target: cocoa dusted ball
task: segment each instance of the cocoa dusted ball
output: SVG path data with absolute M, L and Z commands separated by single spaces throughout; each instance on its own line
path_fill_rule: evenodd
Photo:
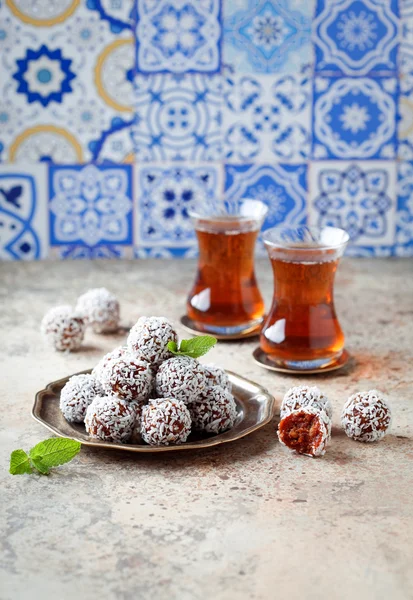
M 371 390 L 366 392 L 359 392 L 349 397 L 343 408 L 341 419 L 342 425 L 347 436 L 357 441 L 364 442 L 373 442 L 381 440 L 386 434 L 390 430 L 392 417 L 390 407 L 379 391 L 375 390 Z
M 76 350 L 80 347 L 84 337 L 85 329 L 85 323 L 83 318 L 74 311 L 70 305 L 62 305 L 53 308 L 48 311 L 44 317 L 41 324 L 41 332 L 51 346 L 58 351 L 71 351 Z
M 208 385 L 213 386 L 219 386 L 231 392 L 232 390 L 232 385 L 228 375 L 224 369 L 214 364 L 211 363 L 203 365 L 204 367 Z
M 185 356 L 175 356 L 162 363 L 156 375 L 156 394 L 160 397 L 171 398 L 188 403 L 194 401 L 206 387 L 206 377 L 204 367 L 195 359 Z
M 132 357 L 129 355 L 125 355 L 110 361 L 102 371 L 101 377 L 101 381 L 105 390 L 109 394 L 114 395 L 125 400 L 135 400 L 144 401 L 148 399 L 152 390 L 153 374 L 147 361 Z
M 233 427 L 237 416 L 236 403 L 231 393 L 223 388 L 218 386 L 212 386 L 206 388 L 196 400 L 188 405 L 192 420 L 193 426 L 195 429 L 209 433 L 218 434 Z
M 169 341 L 178 342 L 178 337 L 176 332 L 169 320 L 163 317 L 141 317 L 131 329 L 128 337 L 127 344 L 129 350 L 133 355 L 137 355 L 146 359 L 156 369 L 163 361 L 173 356 L 167 347 Z
M 319 410 L 325 410 L 329 418 L 332 419 L 333 411 L 331 403 L 325 395 L 315 386 L 311 387 L 303 385 L 305 386 L 292 387 L 287 391 L 281 404 L 280 415 L 282 417 L 289 413 L 302 407 L 311 406 Z
M 79 297 L 76 306 L 76 310 L 84 319 L 87 325 L 91 326 L 96 333 L 107 333 L 117 331 L 119 326 L 120 314 L 120 307 L 117 298 L 105 288 L 96 288 L 88 291 Z
M 300 454 L 314 457 L 324 455 L 328 444 L 331 438 L 331 420 L 325 411 L 312 406 L 305 406 L 286 414 L 281 420 L 278 427 L 278 437 L 280 442 L 290 449 Z
M 63 388 L 60 397 L 60 408 L 65 419 L 69 422 L 83 422 L 85 417 L 86 411 L 89 406 L 96 396 L 103 396 L 103 386 L 92 375 L 84 374 L 72 376 Z
M 97 396 L 87 409 L 85 419 L 85 427 L 88 434 L 93 438 L 111 442 L 126 443 L 131 437 L 136 415 L 135 404 L 113 396 Z
M 148 405 L 144 406 L 142 410 L 141 427 L 141 434 L 143 439 L 147 444 L 156 446 L 161 445 L 181 444 L 186 441 L 191 431 L 191 417 L 188 409 L 184 403 L 174 399 L 152 399 Z

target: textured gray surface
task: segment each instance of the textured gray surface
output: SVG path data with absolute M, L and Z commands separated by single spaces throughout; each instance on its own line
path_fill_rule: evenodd
M 79 262 L 0 264 L 1 322 L 1 408 L 0 523 L 1 529 L 0 600 L 77 599 L 166 600 L 306 598 L 404 599 L 413 597 L 413 394 L 413 261 L 344 261 L 339 270 L 336 289 L 338 311 L 355 361 L 343 371 L 304 379 L 321 387 L 331 398 L 335 411 L 333 440 L 324 458 L 314 460 L 289 454 L 276 442 L 275 422 L 253 435 L 232 445 L 193 454 L 178 453 L 159 457 L 83 449 L 77 459 L 46 477 L 8 475 L 9 451 L 21 447 L 28 449 L 49 433 L 29 417 L 34 394 L 49 381 L 94 365 L 102 354 L 122 342 L 122 336 L 100 336 L 88 333 L 83 351 L 69 355 L 55 353 L 45 346 L 38 331 L 42 314 L 55 304 L 75 301 L 77 295 L 91 287 L 106 285 L 121 299 L 124 324 L 131 324 L 142 314 L 166 315 L 178 320 L 195 270 L 193 262 Z M 352 443 L 338 428 L 340 407 L 351 392 L 374 387 L 388 394 L 394 413 L 393 433 L 375 446 Z M 220 345 L 207 357 L 268 387 L 278 399 L 288 387 L 304 380 L 270 373 L 251 362 L 255 341 Z M 272 282 L 268 264 L 259 264 L 260 283 L 269 301 Z

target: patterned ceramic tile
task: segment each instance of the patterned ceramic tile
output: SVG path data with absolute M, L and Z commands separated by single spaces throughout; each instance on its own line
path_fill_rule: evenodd
M 130 165 L 114 166 L 99 166 L 89 165 L 57 166 L 51 165 L 49 174 L 50 198 L 49 204 L 50 216 L 50 236 L 51 246 L 64 246 L 68 249 L 86 247 L 99 253 L 98 246 L 131 245 L 133 240 L 132 223 L 133 216 L 132 203 L 132 169 Z
M 27 260 L 45 258 L 48 253 L 48 232 L 47 193 L 47 166 L 43 164 L 32 165 L 20 164 L 18 165 L 0 165 L 0 260 Z
M 401 31 L 400 36 L 399 57 L 398 55 L 399 69 L 401 74 L 413 74 L 413 0 L 400 0 L 400 15 L 401 19 L 400 28 Z
M 221 32 L 220 18 L 221 8 L 221 0 L 200 0 L 193 2 L 186 0 L 137 0 L 137 24 L 136 28 L 137 70 L 144 73 L 158 73 L 162 72 L 181 73 L 187 72 L 208 73 L 218 72 L 220 68 Z
M 162 74 L 149 76 L 138 75 L 135 80 L 135 123 L 133 129 L 134 150 L 139 161 L 189 160 L 194 161 L 219 160 L 222 155 L 222 81 L 219 75 L 179 75 Z
M 224 2 L 224 45 L 223 52 L 224 62 L 233 66 L 236 72 L 243 73 L 299 73 L 304 65 L 312 63 L 311 30 L 311 21 L 314 9 L 314 0 L 233 0 Z
M 398 152 L 399 158 L 407 160 L 413 159 L 413 69 L 411 74 L 405 74 L 400 80 L 400 91 L 399 106 L 400 120 L 398 124 L 398 137 L 399 141 Z
M 348 232 L 354 246 L 371 248 L 394 245 L 395 236 L 396 202 L 396 161 L 323 161 L 310 163 L 309 182 L 309 220 L 313 225 L 340 227 Z
M 272 76 L 266 75 L 233 75 L 229 73 L 225 78 L 223 122 L 225 158 L 227 162 L 247 162 L 254 161 L 264 163 L 272 161 L 295 163 L 301 163 L 310 156 L 311 132 L 311 82 L 308 77 L 299 75 Z
M 95 246 L 88 246 L 83 244 L 75 245 L 77 244 L 57 246 L 51 248 L 49 252 L 49 258 L 53 259 L 76 260 L 84 260 L 134 258 L 133 246 L 122 246 L 115 244 L 102 244 Z
M 381 158 L 390 159 L 396 157 L 396 111 L 398 91 L 398 81 L 394 78 L 371 79 L 367 78 L 336 78 L 316 77 L 314 84 L 313 145 L 313 156 L 318 159 L 327 158 L 351 159 L 356 158 Z
M 364 75 L 374 72 L 387 75 L 395 74 L 397 66 L 396 57 L 398 41 L 398 0 L 317 0 L 316 17 L 313 24 L 313 39 L 316 49 L 316 71 L 334 74 L 357 75 Z
M 219 165 L 210 164 L 202 165 L 193 165 L 187 164 L 183 166 L 155 164 L 150 164 L 136 168 L 137 211 L 138 233 L 136 241 L 139 248 L 163 248 L 168 250 L 177 249 L 181 255 L 183 251 L 196 246 L 194 230 L 188 212 L 191 207 L 206 205 L 221 195 L 222 182 L 221 169 Z
M 398 256 L 413 256 L 413 162 L 401 162 L 399 166 L 398 208 L 397 213 L 395 248 L 395 254 Z
M 68 0 L 40 3 L 34 0 L 9 0 L 0 10 L 0 118 L 3 125 L 0 130 L 1 160 L 10 162 L 47 160 L 59 163 L 72 163 L 100 159 L 99 150 L 105 145 L 105 159 L 124 160 L 131 148 L 125 149 L 125 154 L 117 152 L 110 154 L 107 140 L 117 134 L 121 122 L 125 128 L 131 125 L 132 113 L 134 51 L 132 33 L 127 23 L 118 31 L 113 33 L 114 23 L 104 10 L 105 0 L 95 0 L 91 3 Z

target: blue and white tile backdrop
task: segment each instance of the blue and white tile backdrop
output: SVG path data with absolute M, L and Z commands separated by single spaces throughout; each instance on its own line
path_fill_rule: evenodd
M 232 202 L 248 196 L 263 200 L 270 207 L 264 227 L 283 223 L 343 226 L 353 239 L 348 251 L 353 256 L 413 256 L 413 0 L 0 0 L 0 259 L 189 257 L 196 255 L 196 242 L 187 211 L 194 202 L 208 203 L 218 196 Z

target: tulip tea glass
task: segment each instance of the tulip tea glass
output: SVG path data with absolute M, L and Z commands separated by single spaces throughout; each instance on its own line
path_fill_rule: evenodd
M 267 208 L 263 203 L 253 200 L 243 200 L 234 210 L 210 207 L 200 212 L 189 212 L 194 224 L 199 246 L 199 261 L 196 279 L 187 301 L 187 315 L 198 331 L 225 336 L 239 335 L 261 325 L 264 314 L 264 302 L 257 285 L 254 266 L 254 256 L 256 240 L 267 212 Z
M 334 280 L 339 261 L 345 250 L 349 237 L 345 231 L 337 228 L 327 227 L 320 229 L 311 227 L 289 228 L 277 227 L 263 232 L 263 238 L 272 266 L 274 278 L 274 294 L 271 308 L 263 326 L 260 338 L 260 348 L 277 367 L 296 369 L 316 369 L 326 367 L 340 357 L 344 347 L 344 336 L 335 311 L 333 294 Z

